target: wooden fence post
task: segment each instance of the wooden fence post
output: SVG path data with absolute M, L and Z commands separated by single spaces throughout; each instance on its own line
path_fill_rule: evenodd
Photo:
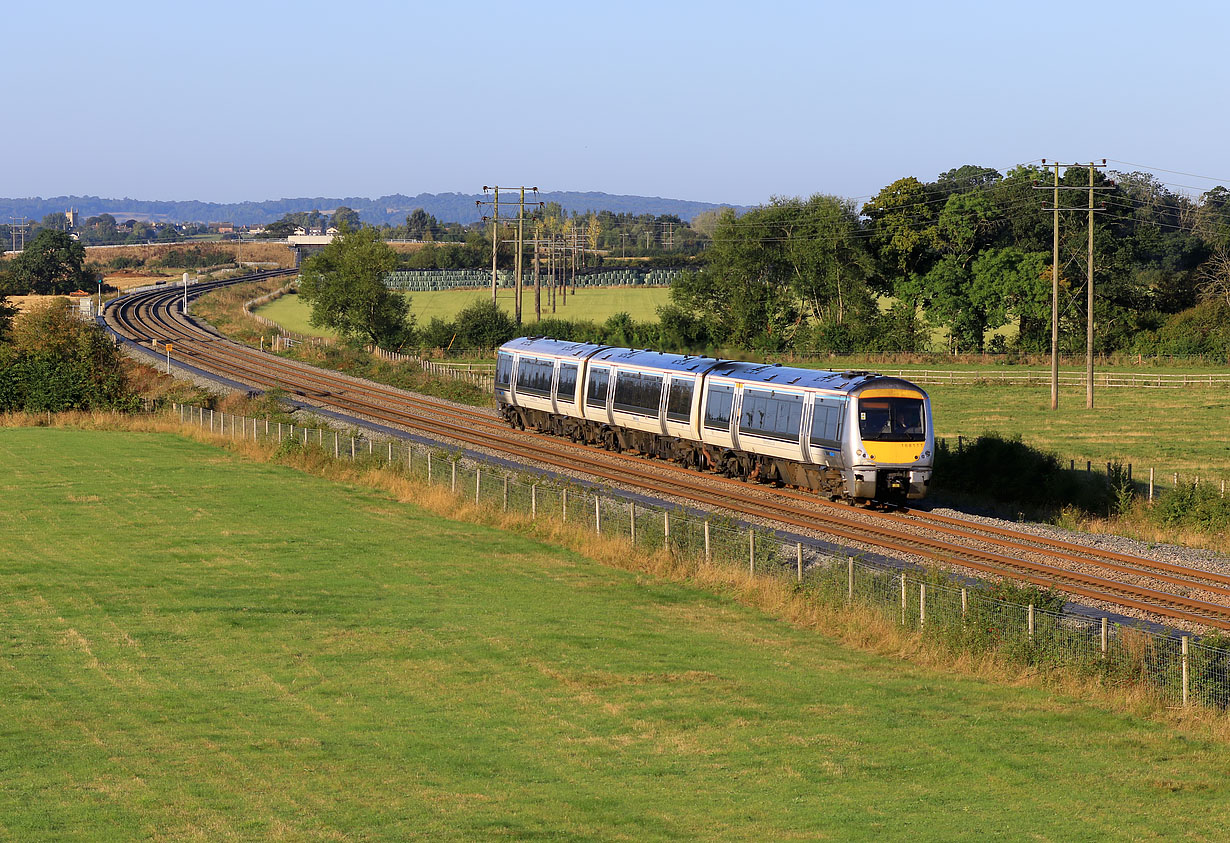
M 508 506 L 509 482 L 509 477 L 506 473 L 503 480 L 503 488 L 502 511 L 506 513 Z
M 532 519 L 536 519 L 537 511 L 536 491 L 537 487 L 536 483 L 531 485 L 531 509 Z
M 904 626 L 906 622 L 906 601 L 907 597 L 906 578 L 905 572 L 903 570 L 901 577 L 901 592 L 900 596 L 901 600 L 901 624 Z
M 635 506 L 635 501 L 629 501 L 629 512 L 630 534 L 630 539 L 633 545 L 635 545 L 636 539 L 636 529 Z
M 456 469 L 457 465 L 456 460 L 451 460 L 451 492 L 455 494 L 456 492 L 456 478 L 457 474 Z
M 600 497 L 596 493 L 594 501 L 595 505 L 594 511 L 595 515 L 595 531 L 599 536 L 601 533 L 601 514 Z
M 1034 604 L 1030 603 L 1028 606 L 1027 621 L 1027 631 L 1029 639 L 1032 641 L 1034 634 L 1035 625 L 1034 621 L 1035 617 L 1035 609 Z
M 567 489 L 561 489 L 561 508 L 562 522 L 566 524 L 567 522 L 567 514 L 568 502 Z
M 803 575 L 803 556 L 802 543 L 797 541 L 796 546 L 797 582 L 801 583 Z
M 704 520 L 704 551 L 706 563 L 710 563 L 712 559 L 710 539 L 710 524 L 708 520 Z
M 475 501 L 476 505 L 480 504 L 481 475 L 481 468 L 476 468 L 476 478 Z
M 669 551 L 670 547 L 670 521 L 668 509 L 663 511 L 664 521 L 664 549 Z
M 1189 704 L 1189 653 L 1188 648 L 1189 636 L 1185 634 L 1181 637 L 1182 679 L 1182 705 L 1186 708 Z
M 1108 648 L 1108 619 L 1102 616 L 1101 621 L 1100 650 L 1102 659 L 1106 659 Z
M 968 604 L 967 601 L 967 589 L 962 587 L 960 591 L 961 597 L 961 614 L 963 619 L 966 617 Z
M 749 528 L 749 574 L 754 576 L 755 572 L 755 534 L 754 529 Z
M 920 627 L 925 626 L 926 612 L 926 590 L 925 583 L 920 583 L 920 601 L 919 605 L 920 611 Z
M 430 485 L 432 484 L 432 453 L 428 450 L 427 457 L 427 484 Z
M 852 603 L 854 594 L 854 562 L 853 557 L 848 557 L 848 574 L 847 601 Z

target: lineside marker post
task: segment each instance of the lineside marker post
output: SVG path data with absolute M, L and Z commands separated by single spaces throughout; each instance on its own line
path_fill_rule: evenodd
M 306 427 L 303 430 L 304 443 L 305 447 L 308 445 L 309 431 Z
M 1181 637 L 1182 699 L 1182 705 L 1185 709 L 1189 704 L 1189 657 L 1188 648 L 1189 636 L 1185 634 Z
M 704 523 L 704 550 L 706 563 L 710 563 L 712 559 L 710 539 L 710 524 L 707 519 Z
M 749 575 L 754 577 L 755 571 L 755 536 L 754 529 L 749 528 Z
M 339 435 L 335 430 L 334 439 L 334 456 L 337 460 L 340 456 Z
M 388 460 L 387 460 L 390 465 L 393 463 L 393 444 L 391 439 L 388 444 Z
M 374 447 L 372 439 L 368 439 L 369 449 L 369 456 L 373 456 L 373 447 Z
M 1154 468 L 1151 466 L 1149 475 L 1148 502 L 1152 505 L 1154 498 Z
M 803 575 L 803 551 L 801 542 L 796 542 L 796 548 L 797 554 L 796 558 L 797 566 L 797 582 L 801 583 Z
M 506 473 L 503 480 L 503 490 L 502 511 L 506 513 L 508 506 L 509 484 L 509 477 Z
M 854 590 L 854 561 L 851 556 L 848 560 L 848 579 L 847 602 L 853 602 Z
M 428 451 L 427 456 L 427 484 L 431 486 L 432 480 L 432 455 L 430 451 Z
M 1101 650 L 1101 658 L 1106 659 L 1108 648 L 1108 619 L 1105 617 L 1101 617 L 1101 634 L 1100 638 Z
M 595 507 L 594 511 L 595 517 L 595 531 L 599 536 L 601 533 L 601 500 L 599 496 L 595 494 Z
M 476 468 L 476 476 L 475 499 L 476 506 L 480 503 L 481 477 L 481 468 Z
M 457 466 L 456 459 L 451 461 L 451 491 L 454 495 L 456 492 L 456 488 Z
M 532 519 L 536 519 L 537 511 L 537 497 L 536 493 L 537 487 L 536 483 L 531 485 L 531 511 Z
M 925 583 L 920 583 L 920 601 L 919 605 L 920 611 L 920 628 L 925 627 L 926 611 L 926 596 Z
M 962 587 L 961 592 L 961 614 L 963 619 L 966 618 L 968 605 L 967 600 L 968 598 L 967 589 Z
M 567 510 L 568 506 L 567 489 L 561 489 L 561 511 L 562 523 L 567 524 Z
M 355 437 L 351 436 L 350 439 L 351 452 L 350 457 L 351 455 L 352 463 L 356 458 L 356 446 Z
M 630 540 L 634 546 L 635 545 L 636 539 L 636 528 L 635 505 L 635 501 L 629 501 L 629 512 L 630 534 Z
M 670 548 L 670 526 L 669 511 L 664 510 L 663 514 L 664 518 L 664 550 L 665 548 L 668 552 Z
M 1034 622 L 1034 604 L 1030 603 L 1028 606 L 1027 623 L 1027 630 L 1029 639 L 1032 641 L 1034 634 L 1035 625 Z

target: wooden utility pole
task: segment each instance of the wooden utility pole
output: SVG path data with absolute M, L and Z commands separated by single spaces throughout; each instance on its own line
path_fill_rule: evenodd
M 535 292 L 535 313 L 536 321 L 541 321 L 541 284 L 539 254 L 539 247 L 541 235 L 541 224 L 536 222 L 535 229 L 533 263 L 534 286 Z
M 1064 165 L 1054 161 L 1053 205 L 1052 209 L 1054 217 L 1053 229 L 1052 314 L 1052 410 L 1058 409 L 1058 288 L 1059 210 L 1080 210 L 1075 207 L 1061 209 L 1058 199 L 1060 190 L 1088 190 L 1088 242 L 1087 265 L 1087 312 L 1086 365 L 1087 409 L 1093 409 L 1094 371 L 1093 344 L 1094 328 L 1093 274 L 1094 270 L 1093 239 L 1093 216 L 1096 210 L 1094 206 L 1094 191 L 1112 189 L 1111 185 L 1100 187 L 1094 185 L 1094 169 L 1107 166 L 1105 158 L 1100 165 L 1092 162 L 1087 165 L 1089 172 L 1089 187 L 1059 187 L 1059 167 L 1084 165 Z
M 1059 286 L 1058 281 L 1059 263 L 1058 259 L 1059 249 L 1059 162 L 1055 162 L 1054 170 L 1055 174 L 1053 198 L 1054 213 L 1053 226 L 1053 259 L 1052 282 L 1052 326 L 1051 349 L 1051 407 L 1053 411 L 1058 409 L 1058 328 Z
M 492 266 L 491 289 L 493 305 L 497 302 L 497 282 L 498 278 L 497 269 L 498 246 L 499 240 L 498 230 L 499 218 L 499 187 L 483 185 L 483 193 L 486 194 L 490 191 L 494 191 L 494 197 L 493 201 L 476 200 L 476 206 L 493 205 L 492 226 Z M 483 215 L 483 221 L 489 218 Z

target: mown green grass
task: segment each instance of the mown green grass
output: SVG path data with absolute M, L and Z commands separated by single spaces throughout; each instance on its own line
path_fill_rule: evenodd
M 657 321 L 657 308 L 669 303 L 669 289 L 662 287 L 597 287 L 580 289 L 575 295 L 570 292 L 566 300 L 561 296 L 557 297 L 554 317 L 572 320 L 586 320 L 600 323 L 617 313 L 628 313 L 634 321 Z M 433 292 L 418 292 L 411 294 L 411 310 L 419 326 L 427 325 L 434 317 L 450 322 L 465 307 L 477 301 L 489 299 L 490 290 L 452 290 Z M 257 311 L 292 331 L 306 334 L 329 335 L 326 330 L 309 325 L 309 310 L 296 295 L 282 297 Z M 523 323 L 534 323 L 534 291 L 531 287 L 523 292 Z M 514 297 L 511 291 L 501 289 L 497 300 L 505 311 L 512 313 Z M 542 304 L 543 319 L 552 318 L 551 308 L 544 289 Z
M 991 431 L 1007 435 L 1020 435 L 1027 444 L 1059 454 L 1065 460 L 1090 461 L 1104 473 L 1107 460 L 1133 464 L 1134 477 L 1146 480 L 1150 466 L 1161 472 L 1156 479 L 1169 483 L 1173 471 L 1187 477 L 1230 478 L 1230 440 L 1226 421 L 1230 414 L 1230 394 L 1219 388 L 1150 389 L 1128 388 L 1107 388 L 1095 390 L 1094 410 L 1087 410 L 1084 387 L 1061 388 L 1059 411 L 1051 411 L 1049 387 L 986 385 L 949 386 L 933 385 L 925 387 L 932 399 L 936 435 L 954 441 L 958 435 L 968 437 Z
M 0 683 L 0 836 L 10 839 L 252 838 L 777 839 L 1223 839 L 1230 830 L 1223 746 L 1045 692 L 953 678 L 894 659 L 847 650 L 721 597 L 607 568 L 523 536 L 433 517 L 373 491 L 328 482 L 172 436 L 0 428 L 0 614 L 4 651 Z

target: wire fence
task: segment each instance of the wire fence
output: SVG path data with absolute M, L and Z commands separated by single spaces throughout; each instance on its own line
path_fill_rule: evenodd
M 858 556 L 836 554 L 820 544 L 787 540 L 770 530 L 740 525 L 716 516 L 707 518 L 683 510 L 653 507 L 580 485 L 544 480 L 531 474 L 472 460 L 461 453 L 355 430 L 347 431 L 239 416 L 179 403 L 172 408 L 182 422 L 230 439 L 275 443 L 282 449 L 311 448 L 339 460 L 389 468 L 493 510 L 518 513 L 535 520 L 550 519 L 598 534 L 625 538 L 637 548 L 666 551 L 701 564 L 735 568 L 750 577 L 778 578 L 807 599 L 828 605 L 855 605 L 873 609 L 906 628 L 948 647 L 953 653 L 995 651 L 1017 662 L 1049 670 L 1061 668 L 1111 684 L 1144 688 L 1170 706 L 1200 706 L 1224 710 L 1230 702 L 1230 650 L 1178 636 L 1069 612 L 1050 612 L 1034 606 L 996 600 L 981 587 L 961 587 L 939 571 L 899 567 Z

